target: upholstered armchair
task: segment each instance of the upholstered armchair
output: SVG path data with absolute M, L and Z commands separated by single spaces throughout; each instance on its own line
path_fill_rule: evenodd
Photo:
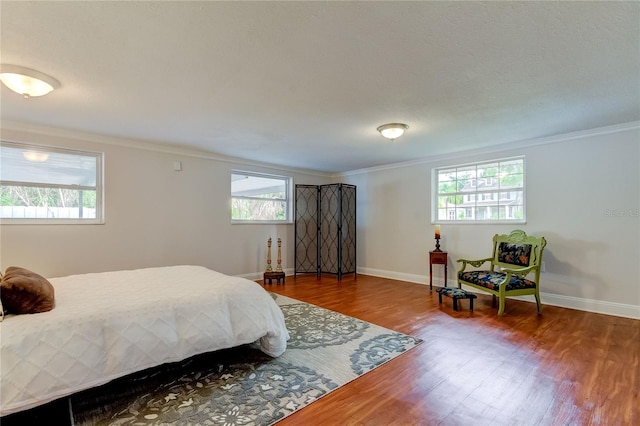
M 456 261 L 462 264 L 458 274 L 458 285 L 460 289 L 464 285 L 487 292 L 493 295 L 494 305 L 497 296 L 499 300 L 498 315 L 503 315 L 505 306 L 505 300 L 506 296 L 534 295 L 536 300 L 538 313 L 541 314 L 541 305 L 539 292 L 542 255 L 547 242 L 544 237 L 527 236 L 523 230 L 514 230 L 510 234 L 494 235 L 492 257 L 476 260 L 460 259 Z M 468 266 L 480 269 L 472 270 L 467 270 Z

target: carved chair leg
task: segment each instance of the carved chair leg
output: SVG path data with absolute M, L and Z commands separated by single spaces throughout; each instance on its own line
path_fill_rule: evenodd
M 504 297 L 500 297 L 499 299 L 499 303 L 498 316 L 502 316 L 504 312 L 505 304 L 505 299 Z
M 538 314 L 541 314 L 542 308 L 539 294 L 537 293 L 535 293 L 535 297 L 537 305 L 537 310 Z

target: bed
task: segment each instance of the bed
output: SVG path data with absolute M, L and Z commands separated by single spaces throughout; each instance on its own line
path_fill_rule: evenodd
M 0 416 L 28 409 L 137 371 L 163 364 L 182 360 L 201 353 L 254 343 L 266 354 L 276 357 L 284 353 L 289 336 L 282 312 L 270 295 L 259 284 L 244 278 L 228 276 L 200 266 L 174 266 L 77 275 L 48 279 L 55 290 L 55 308 L 47 312 L 33 314 L 7 315 L 0 324 L 1 361 L 0 400 Z

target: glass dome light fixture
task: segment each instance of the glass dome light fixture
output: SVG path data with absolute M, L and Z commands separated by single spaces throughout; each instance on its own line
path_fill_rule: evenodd
M 47 153 L 35 151 L 27 151 L 23 152 L 23 157 L 27 160 L 33 162 L 45 162 L 48 160 L 49 156 Z
M 377 129 L 381 134 L 384 137 L 393 141 L 397 138 L 403 135 L 404 133 L 409 127 L 408 125 L 401 123 L 391 123 L 379 126 Z
M 47 94 L 53 90 L 59 88 L 60 84 L 56 79 L 38 71 L 24 67 L 15 65 L 2 64 L 0 67 L 0 81 L 11 90 L 22 95 L 26 99 L 33 97 L 42 96 Z

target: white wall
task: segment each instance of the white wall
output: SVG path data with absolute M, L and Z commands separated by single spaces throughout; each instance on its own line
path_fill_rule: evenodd
M 266 265 L 267 239 L 273 238 L 272 257 L 275 266 L 278 237 L 282 238 L 283 266 L 285 270 L 293 268 L 294 225 L 230 225 L 230 172 L 233 168 L 292 176 L 295 184 L 329 184 L 328 175 L 270 168 L 174 148 L 153 146 L 134 141 L 110 139 L 102 137 L 52 129 L 36 129 L 30 126 L 15 126 L 9 129 L 3 122 L 2 139 L 83 150 L 105 152 L 105 225 L 0 225 L 0 269 L 14 265 L 29 268 L 46 277 L 53 277 L 71 274 L 181 264 L 201 265 L 231 275 L 249 275 L 259 278 Z M 173 171 L 173 161 L 182 161 L 182 172 Z
M 541 290 L 543 303 L 618 315 L 640 318 L 640 156 L 640 133 L 637 124 L 633 124 L 526 143 L 489 153 L 469 153 L 429 162 L 407 164 L 352 172 L 335 179 L 358 186 L 358 264 L 360 272 L 428 284 L 428 251 L 435 248 L 434 227 L 431 222 L 431 168 L 524 155 L 526 163 L 526 183 L 527 223 L 522 225 L 472 224 L 442 225 L 441 247 L 449 253 L 448 272 L 449 285 L 456 285 L 457 258 L 481 258 L 491 255 L 491 237 L 497 233 L 506 233 L 515 228 L 524 229 L 528 234 L 544 236 L 549 241 L 543 257 L 547 271 L 541 275 Z M 443 275 L 442 267 L 435 265 L 434 281 L 441 284 Z
M 625 212 L 638 212 L 640 205 L 640 133 L 638 126 L 596 131 L 525 144 L 495 152 L 458 155 L 433 161 L 366 170 L 331 177 L 316 173 L 275 169 L 167 147 L 160 148 L 137 142 L 27 126 L 8 128 L 3 122 L 2 139 L 105 152 L 106 221 L 104 225 L 0 225 L 0 269 L 19 264 L 49 277 L 79 273 L 180 264 L 198 264 L 229 274 L 259 278 L 266 261 L 266 239 L 283 238 L 283 268 L 293 270 L 294 225 L 230 225 L 230 170 L 234 168 L 291 175 L 298 184 L 347 183 L 357 185 L 358 217 L 358 272 L 424 283 L 428 283 L 428 251 L 435 247 L 431 219 L 431 168 L 520 155 L 526 155 L 527 223 L 523 225 L 443 225 L 441 246 L 449 252 L 449 285 L 455 285 L 456 259 L 489 256 L 492 236 L 518 227 L 530 234 L 546 236 L 548 243 L 544 256 L 547 272 L 542 275 L 543 303 L 640 318 L 640 217 Z M 435 281 L 442 280 L 442 267 L 434 266 Z M 182 161 L 183 171 L 173 172 L 173 161 Z M 271 253 L 275 260 L 275 243 Z

